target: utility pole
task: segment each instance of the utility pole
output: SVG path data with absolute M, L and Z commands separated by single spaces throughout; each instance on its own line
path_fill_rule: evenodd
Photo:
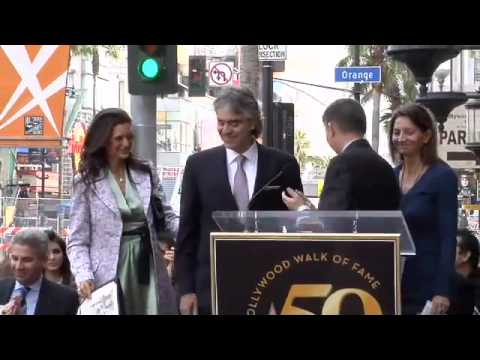
M 46 148 L 42 148 L 41 151 L 41 160 L 42 164 L 41 171 L 41 197 L 42 199 L 45 198 L 45 155 L 47 150 Z
M 360 66 L 360 45 L 353 45 L 353 66 Z M 354 83 L 353 89 L 354 91 L 354 99 L 359 102 L 360 102 L 360 92 L 359 85 L 358 83 Z
M 273 80 L 272 61 L 266 61 L 262 63 L 262 112 L 264 120 L 264 145 L 269 146 L 273 146 L 273 128 L 272 124 L 273 118 Z
M 63 163 L 62 165 L 63 157 L 63 149 L 64 143 L 63 138 L 61 142 L 61 147 L 59 152 L 58 163 L 58 197 L 59 199 L 62 197 L 63 191 L 62 183 L 62 179 Z
M 134 150 L 136 155 L 141 159 L 151 161 L 154 167 L 157 167 L 156 154 L 157 156 L 157 142 L 156 137 L 157 133 L 156 128 L 156 112 L 157 106 L 156 102 L 157 98 L 156 95 L 131 95 L 131 109 L 135 135 Z

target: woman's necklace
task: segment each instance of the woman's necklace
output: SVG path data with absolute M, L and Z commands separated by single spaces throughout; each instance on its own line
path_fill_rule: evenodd
M 120 184 L 123 184 L 125 181 L 125 170 L 123 170 L 122 173 L 124 175 L 118 175 L 116 172 L 114 175 L 117 180 Z

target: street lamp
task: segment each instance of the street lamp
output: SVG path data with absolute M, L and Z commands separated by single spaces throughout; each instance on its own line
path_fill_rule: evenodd
M 411 71 L 415 77 L 417 82 L 421 84 L 420 91 L 420 95 L 422 96 L 426 94 L 428 89 L 427 84 L 431 82 L 432 75 L 439 65 L 448 60 L 455 57 L 459 54 L 460 49 L 454 46 L 448 45 L 389 45 L 387 49 L 387 55 L 398 61 L 405 63 Z
M 480 157 L 480 86 L 476 93 L 469 96 L 470 100 L 465 104 L 467 115 L 466 119 L 467 125 L 467 137 L 466 148 L 470 150 L 478 157 Z
M 421 104 L 430 109 L 434 115 L 436 120 L 438 124 L 439 131 L 444 131 L 444 124 L 447 120 L 449 114 L 453 109 L 462 104 L 466 102 L 468 98 L 465 93 L 457 92 L 431 92 L 421 96 L 417 97 L 416 102 Z
M 440 92 L 443 92 L 444 82 L 446 78 L 450 73 L 450 70 L 448 69 L 440 69 L 436 71 L 435 71 L 434 75 L 437 80 L 439 84 Z
M 450 112 L 456 107 L 466 102 L 467 98 L 466 94 L 461 92 L 428 92 L 427 84 L 431 82 L 433 74 L 440 64 L 458 55 L 461 50 L 459 47 L 450 45 L 390 45 L 387 50 L 387 54 L 393 58 L 406 64 L 412 72 L 417 82 L 420 83 L 420 92 L 415 101 L 430 109 L 435 116 L 440 131 L 444 131 L 444 125 Z

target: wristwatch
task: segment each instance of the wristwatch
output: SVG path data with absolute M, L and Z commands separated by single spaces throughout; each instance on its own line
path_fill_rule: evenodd
M 310 210 L 310 207 L 306 205 L 301 205 L 298 209 L 297 207 L 297 211 L 301 211 Z

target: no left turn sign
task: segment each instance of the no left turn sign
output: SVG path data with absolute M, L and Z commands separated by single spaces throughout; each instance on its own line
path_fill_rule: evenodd
M 228 86 L 232 84 L 233 71 L 234 63 L 232 62 L 210 62 L 209 67 L 209 86 Z

